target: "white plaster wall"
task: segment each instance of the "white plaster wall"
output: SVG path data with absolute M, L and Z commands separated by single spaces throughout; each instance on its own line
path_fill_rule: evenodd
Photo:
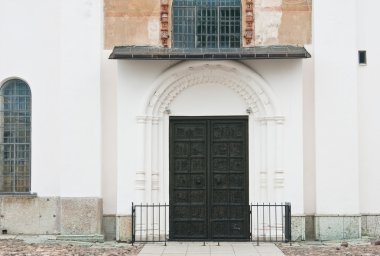
M 118 65 L 117 104 L 117 170 L 118 174 L 117 185 L 118 192 L 117 201 L 117 214 L 129 214 L 131 210 L 131 202 L 144 202 L 145 199 L 140 197 L 135 185 L 136 171 L 143 169 L 143 140 L 142 138 L 144 131 L 140 130 L 137 121 L 137 116 L 144 115 L 144 106 L 151 90 L 151 86 L 156 78 L 166 69 L 176 62 L 156 61 L 117 61 Z
M 310 215 L 315 214 L 316 208 L 316 189 L 315 156 L 315 120 L 314 79 L 314 58 L 313 58 L 303 60 L 303 130 L 304 146 L 303 144 L 304 154 L 304 200 L 305 214 Z M 312 56 L 314 56 L 313 47 L 312 45 L 306 45 L 305 47 Z
M 279 101 L 280 110 L 285 117 L 284 128 L 283 157 L 285 177 L 284 176 L 285 188 L 282 197 L 282 201 L 290 202 L 292 205 L 292 214 L 304 214 L 303 171 L 303 89 L 302 60 L 257 60 L 244 62 L 264 78 L 273 90 Z
M 380 182 L 380 173 L 379 169 L 380 165 L 379 151 L 380 147 L 380 89 L 379 69 L 380 65 L 380 35 L 376 32 L 377 28 L 378 12 L 380 5 L 380 1 L 360 0 L 357 5 L 357 35 L 358 41 L 357 50 L 367 50 L 367 66 L 359 66 L 357 58 L 355 63 L 358 68 L 359 115 L 359 149 L 360 185 L 360 209 L 361 213 L 380 213 L 380 199 L 378 196 L 378 189 Z
M 1 0 L 0 5 L 0 81 L 12 77 L 19 77 L 27 81 L 32 90 L 32 192 L 36 192 L 40 196 L 56 196 L 79 197 L 100 196 L 100 76 L 101 22 L 102 1 L 76 0 L 41 0 L 37 1 L 23 0 Z
M 117 131 L 118 155 L 117 161 L 118 177 L 118 194 L 117 198 L 118 214 L 129 214 L 131 202 L 140 202 L 146 200 L 136 188 L 136 170 L 144 169 L 143 148 L 142 144 L 144 133 L 137 122 L 136 117 L 144 114 L 144 107 L 152 89 L 152 85 L 159 75 L 176 62 L 162 61 L 118 61 L 117 110 Z M 281 110 L 285 116 L 284 135 L 284 146 L 285 192 L 281 195 L 283 200 L 293 202 L 293 213 L 303 213 L 303 159 L 302 102 L 302 60 L 286 61 L 271 60 L 269 61 L 249 61 L 243 62 L 250 66 L 267 81 L 279 99 Z M 243 101 L 229 88 L 217 88 L 213 85 L 208 85 L 202 88 L 198 86 L 191 87 L 182 92 L 171 105 L 170 110 L 172 115 L 233 115 L 237 114 L 242 115 L 246 114 L 246 107 Z M 218 89 L 217 95 L 214 90 Z
M 46 196 L 59 195 L 59 174 L 60 168 L 57 164 L 59 155 L 58 138 L 57 133 L 59 126 L 57 122 L 51 122 L 52 118 L 57 116 L 59 106 L 57 106 L 59 85 L 59 69 L 60 47 L 59 36 L 60 18 L 59 13 L 60 3 L 56 1 L 44 0 L 38 6 L 34 1 L 22 0 L 11 0 L 7 1 L 1 1 L 0 14 L 0 81 L 14 77 L 22 78 L 29 84 L 32 94 L 32 191 Z
M 99 0 L 62 0 L 61 5 L 61 28 L 60 41 L 61 45 L 60 72 L 60 112 L 61 130 L 64 135 L 61 138 L 61 151 L 60 160 L 62 167 L 60 178 L 61 186 L 61 195 L 67 197 L 84 196 L 101 196 L 101 156 L 100 111 L 100 69 L 102 42 L 101 38 L 102 28 L 103 2 Z
M 117 61 L 108 59 L 111 52 L 110 50 L 104 50 L 102 55 L 101 86 L 101 95 L 102 131 L 101 135 L 102 141 L 102 187 L 103 209 L 103 214 L 115 214 L 117 209 L 117 81 L 118 77 L 117 66 Z
M 203 84 L 191 87 L 182 92 L 173 102 L 170 108 L 171 115 L 178 116 L 198 116 L 227 115 L 247 115 L 246 111 L 247 107 L 245 103 L 239 95 L 234 92 L 231 88 L 229 88 L 215 84 L 207 85 Z
M 356 13 L 357 7 L 356 0 L 339 0 L 333 1 L 315 0 L 313 8 L 313 28 L 315 75 L 315 112 L 316 156 L 316 214 L 359 214 L 359 189 L 358 150 L 358 117 L 357 70 Z

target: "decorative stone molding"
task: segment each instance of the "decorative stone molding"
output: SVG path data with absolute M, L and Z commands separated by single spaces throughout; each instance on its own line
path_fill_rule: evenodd
M 256 105 L 257 97 L 256 93 L 251 91 L 246 84 L 241 83 L 237 83 L 231 76 L 225 75 L 224 76 L 224 72 L 214 72 L 211 70 L 205 70 L 199 72 L 195 74 L 189 74 L 186 76 L 181 78 L 177 80 L 178 85 L 171 90 L 167 95 L 161 104 L 158 109 L 159 113 L 162 115 L 165 110 L 169 108 L 174 99 L 183 91 L 193 86 L 211 83 L 221 86 L 227 87 L 231 89 L 237 93 L 245 102 L 248 108 L 251 108 L 253 113 L 258 112 L 258 106 Z
M 135 185 L 137 190 L 145 190 L 145 171 L 139 170 L 137 171 L 136 172 L 136 181 Z
M 145 116 L 138 116 L 137 115 L 136 120 L 138 124 L 145 124 L 147 121 L 147 117 Z
M 159 173 L 155 172 L 153 173 L 152 174 L 152 189 L 155 190 L 159 190 L 160 186 L 159 181 Z
M 254 37 L 254 0 L 246 0 L 246 8 L 245 10 L 246 14 L 245 23 L 246 21 L 246 26 L 244 34 L 245 41 L 246 45 L 250 45 L 251 44 Z
M 144 198 L 150 203 L 166 202 L 169 198 L 169 118 L 171 105 L 181 93 L 192 86 L 213 85 L 228 87 L 241 98 L 252 111 L 249 116 L 249 125 L 250 133 L 249 150 L 250 158 L 254 164 L 250 166 L 250 183 L 253 189 L 250 189 L 250 201 L 275 201 L 281 199 L 277 197 L 283 193 L 285 174 L 283 163 L 283 124 L 285 119 L 279 110 L 276 97 L 267 83 L 250 68 L 241 63 L 232 61 L 221 61 L 215 62 L 193 61 L 178 64 L 166 71 L 152 85 L 153 90 L 147 99 L 144 117 L 136 118 L 143 125 L 144 136 L 142 144 L 144 148 L 145 190 Z M 245 109 L 241 110 L 245 113 Z
M 284 171 L 282 170 L 279 170 L 275 171 L 274 183 L 274 187 L 277 188 L 284 188 Z
M 267 172 L 263 171 L 261 171 L 260 174 L 260 188 L 265 189 L 267 188 Z
M 160 37 L 162 44 L 164 47 L 168 47 L 169 41 L 168 43 L 169 37 L 169 5 L 168 0 L 161 0 L 161 4 L 160 21 L 161 25 L 160 32 Z
M 264 123 L 268 122 L 273 121 L 279 124 L 283 124 L 285 120 L 285 117 L 281 116 L 270 116 L 268 117 L 261 117 L 255 118 L 255 120 L 260 122 Z
M 248 107 L 251 107 L 255 117 L 264 116 L 283 116 L 279 113 L 275 114 L 278 110 L 274 94 L 264 80 L 249 68 L 243 64 L 232 61 L 223 61 L 216 63 L 212 63 L 206 64 L 201 61 L 195 61 L 193 62 L 185 62 L 168 71 L 165 75 L 161 76 L 155 83 L 156 90 L 151 95 L 147 104 L 146 114 L 149 116 L 162 116 L 166 109 L 170 109 L 169 106 L 178 95 L 184 90 L 194 85 L 209 84 L 215 84 L 228 87 L 232 89 L 242 97 Z
M 154 125 L 158 125 L 160 120 L 160 117 L 152 117 L 152 124 Z

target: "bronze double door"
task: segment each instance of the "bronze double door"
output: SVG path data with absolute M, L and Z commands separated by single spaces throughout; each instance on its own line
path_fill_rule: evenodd
M 171 240 L 249 240 L 248 174 L 248 118 L 244 116 L 237 116 L 233 117 L 170 117 L 170 189 L 169 235 Z

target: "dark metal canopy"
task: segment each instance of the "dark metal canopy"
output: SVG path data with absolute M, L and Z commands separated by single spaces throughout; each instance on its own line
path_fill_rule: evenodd
M 119 46 L 114 48 L 109 58 L 113 59 L 150 60 L 233 60 L 256 59 L 291 59 L 310 58 L 311 56 L 303 46 L 279 46 L 261 46 L 242 48 L 169 48 L 145 46 Z

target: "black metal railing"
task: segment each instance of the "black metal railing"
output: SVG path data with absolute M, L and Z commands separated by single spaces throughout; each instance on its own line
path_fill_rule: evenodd
M 259 246 L 260 241 L 267 242 L 291 242 L 291 203 L 277 204 L 278 203 L 270 204 L 260 204 L 256 203 L 250 205 L 250 229 L 251 233 L 250 240 L 256 242 Z
M 258 246 L 262 242 L 291 242 L 291 203 L 276 204 L 264 204 L 255 203 L 248 206 L 249 212 L 250 238 L 250 242 L 256 242 Z M 169 204 L 132 204 L 132 243 L 139 242 L 145 243 L 150 242 L 162 242 L 167 243 L 169 236 L 169 214 L 170 208 Z
M 150 242 L 165 242 L 165 246 L 168 239 L 169 223 L 169 204 L 132 204 L 132 244 L 136 242 L 141 242 L 145 243 Z

